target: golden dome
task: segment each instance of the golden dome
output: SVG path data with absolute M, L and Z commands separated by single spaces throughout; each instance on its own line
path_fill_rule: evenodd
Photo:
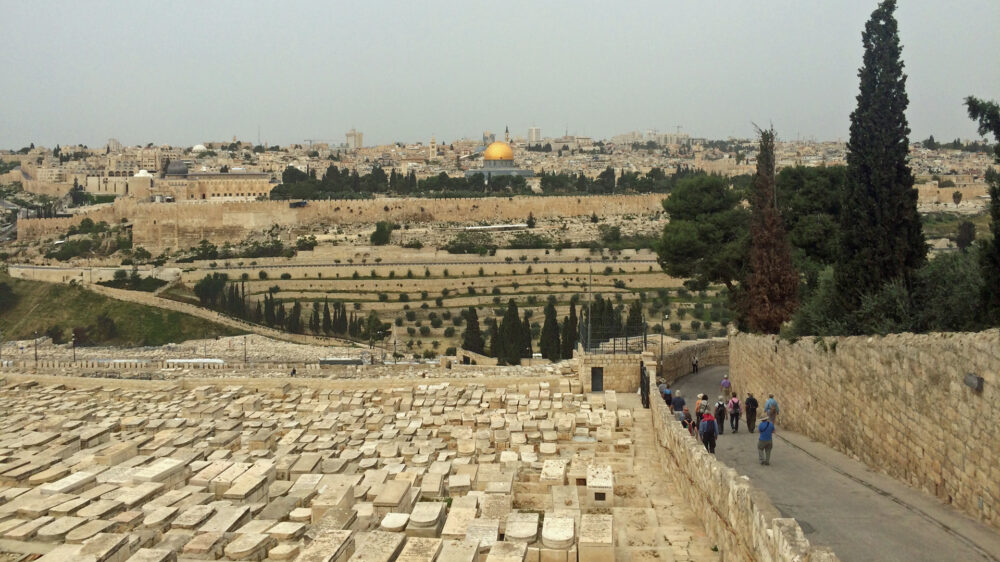
M 483 159 L 486 161 L 507 160 L 512 161 L 514 157 L 512 149 L 506 143 L 497 141 L 490 144 L 483 153 Z

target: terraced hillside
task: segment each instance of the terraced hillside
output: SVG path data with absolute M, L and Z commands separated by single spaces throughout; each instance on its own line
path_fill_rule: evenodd
M 463 310 L 475 306 L 484 332 L 491 319 L 499 320 L 509 299 L 514 299 L 521 310 L 530 312 L 535 351 L 546 304 L 552 302 L 561 321 L 574 303 L 580 317 L 591 298 L 610 299 L 625 317 L 631 303 L 639 302 L 651 335 L 662 329 L 669 335 L 682 338 L 709 337 L 723 332 L 731 317 L 722 294 L 714 289 L 695 294 L 683 289 L 681 281 L 663 273 L 651 251 L 597 252 L 586 250 L 498 250 L 495 255 L 456 255 L 433 251 L 408 252 L 369 248 L 344 249 L 341 253 L 294 259 L 264 259 L 251 263 L 196 263 L 182 275 L 181 284 L 166 293 L 171 298 L 196 302 L 192 287 L 208 274 L 223 273 L 237 283 L 250 301 L 260 301 L 267 295 L 289 307 L 299 301 L 305 314 L 310 314 L 314 303 L 344 303 L 348 312 L 361 319 L 374 310 L 381 321 L 393 324 L 387 342 L 400 353 L 434 355 L 459 346 L 464 328 Z

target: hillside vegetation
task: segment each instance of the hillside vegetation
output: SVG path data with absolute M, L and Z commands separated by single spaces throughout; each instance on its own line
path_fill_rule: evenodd
M 243 333 L 237 330 L 184 314 L 116 300 L 90 292 L 80 287 L 16 279 L 0 273 L 0 326 L 4 340 L 31 339 L 36 333 L 40 337 L 48 334 L 57 343 L 68 341 L 75 332 L 79 344 L 125 345 L 132 346 L 160 345 L 187 340 L 235 335 Z

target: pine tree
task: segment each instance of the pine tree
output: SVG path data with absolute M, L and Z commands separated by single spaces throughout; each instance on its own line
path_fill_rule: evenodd
M 331 313 L 328 302 L 325 301 L 323 307 L 322 325 L 321 327 L 324 334 L 330 334 L 332 330 L 333 323 L 332 322 Z
M 857 309 L 863 296 L 877 293 L 887 283 L 897 280 L 911 287 L 911 274 L 925 262 L 926 246 L 916 205 L 917 199 L 912 172 L 907 162 L 909 129 L 905 115 L 908 102 L 896 20 L 893 15 L 896 5 L 895 0 L 883 0 L 866 24 L 862 37 L 864 49 L 863 66 L 859 71 L 860 85 L 856 109 L 852 112 L 847 157 L 848 180 L 840 220 L 841 232 L 839 254 L 834 270 L 836 292 L 842 308 L 848 315 Z
M 545 358 L 555 362 L 560 360 L 561 350 L 559 328 L 555 306 L 549 301 L 544 310 L 544 319 L 539 342 L 539 350 L 543 358 Z
M 564 320 L 562 328 L 561 347 L 560 358 L 567 359 L 572 358 L 579 338 L 579 331 L 578 320 L 576 312 L 575 302 L 571 302 L 569 316 Z
M 981 320 L 986 326 L 993 327 L 1000 326 L 1000 175 L 992 168 L 987 171 L 986 179 L 989 186 L 990 204 L 989 208 L 991 218 L 990 229 L 992 234 L 991 238 L 980 242 L 979 257 L 983 281 L 983 286 L 981 290 L 980 307 Z M 1000 165 L 1000 106 L 996 102 L 981 100 L 970 96 L 966 100 L 969 115 L 971 119 L 978 121 L 978 130 L 980 135 L 992 134 L 997 143 L 994 148 L 995 162 Z
M 462 348 L 469 351 L 480 354 L 485 354 L 485 342 L 480 329 L 478 314 L 474 306 L 470 306 L 465 314 L 466 329 L 463 335 Z
M 775 200 L 775 170 L 774 149 L 775 135 L 773 130 L 760 130 L 759 152 L 757 159 L 757 168 L 750 199 L 751 208 L 749 272 L 743 287 L 743 301 L 742 312 L 750 331 L 777 334 L 782 324 L 790 318 L 797 305 L 798 275 L 792 264 L 791 251 L 786 232 Z

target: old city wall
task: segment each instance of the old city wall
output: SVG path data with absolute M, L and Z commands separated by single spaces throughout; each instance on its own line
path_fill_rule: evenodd
M 661 211 L 662 194 L 608 196 L 579 196 L 427 199 L 423 198 L 381 198 L 365 200 L 310 201 L 306 207 L 293 208 L 285 201 L 201 203 L 141 204 L 129 199 L 119 199 L 114 205 L 71 218 L 51 219 L 29 219 L 18 222 L 18 238 L 29 241 L 55 237 L 87 216 L 96 221 L 118 222 L 124 217 L 133 222 L 133 242 L 153 251 L 192 247 L 204 238 L 213 242 L 238 241 L 276 225 L 282 228 L 318 223 L 341 224 L 373 223 L 380 220 L 407 222 L 432 222 L 525 221 L 530 213 L 539 218 L 566 216 L 640 214 Z
M 904 334 L 876 337 L 810 338 L 791 343 L 772 336 L 735 334 L 730 341 L 731 380 L 739 393 L 752 392 L 761 398 L 773 391 L 780 404 L 779 424 L 862 460 L 866 464 L 943 500 L 993 526 L 1000 527 L 1000 423 L 1000 329 L 976 333 L 912 335 Z M 968 372 L 983 378 L 983 391 L 975 391 L 963 382 Z
M 105 206 L 70 217 L 19 219 L 17 223 L 18 240 L 27 241 L 33 241 L 57 238 L 65 235 L 70 226 L 76 226 L 85 218 L 90 218 L 96 223 L 102 221 L 112 224 L 120 223 L 122 218 L 126 217 L 125 210 L 126 206 L 121 206 L 117 204 Z
M 683 429 L 662 400 L 651 400 L 651 407 L 654 427 L 665 477 L 671 480 L 703 524 L 709 537 L 718 545 L 721 560 L 728 562 L 748 560 L 834 562 L 838 559 L 829 549 L 811 546 L 796 520 L 783 517 L 766 494 L 750 484 L 749 480 L 719 461 Z M 690 358 L 697 356 L 701 366 L 726 365 L 729 359 L 729 345 L 726 339 L 680 344 L 663 356 L 662 375 L 671 383 L 678 377 L 690 372 Z

